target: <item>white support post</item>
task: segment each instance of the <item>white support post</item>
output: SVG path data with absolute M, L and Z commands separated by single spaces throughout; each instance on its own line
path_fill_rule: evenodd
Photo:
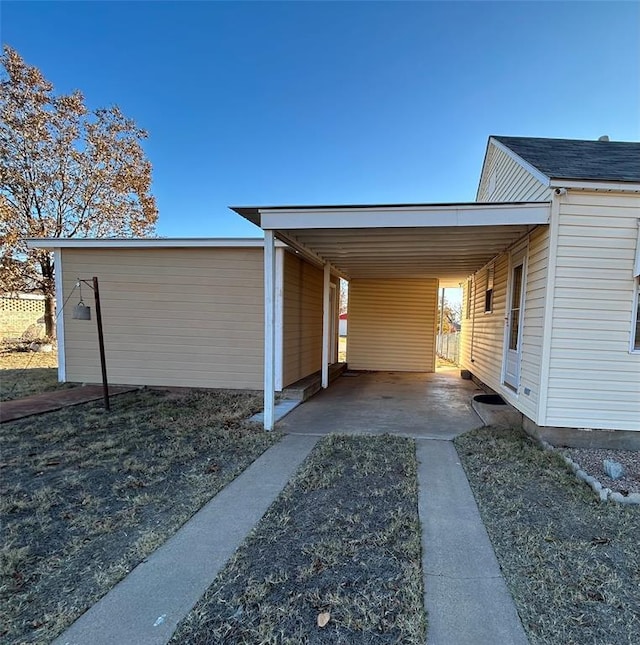
M 330 266 L 327 261 L 324 265 L 323 298 L 323 314 L 322 337 L 322 368 L 321 372 L 322 384 L 322 388 L 326 389 L 329 384 L 329 368 L 330 346 Z
M 275 358 L 274 362 L 275 370 L 275 392 L 281 392 L 283 388 L 283 351 L 284 346 L 283 329 L 284 305 L 284 260 L 285 250 L 281 247 L 276 247 L 275 254 Z
M 62 383 L 66 381 L 65 333 L 64 328 L 64 318 L 63 305 L 64 301 L 63 284 L 62 250 L 59 248 L 54 248 L 54 275 L 55 287 L 56 309 L 56 337 L 58 357 L 58 381 Z
M 274 409 L 275 405 L 275 317 L 276 306 L 275 287 L 275 269 L 276 265 L 275 256 L 275 238 L 273 230 L 264 230 L 264 303 L 265 313 L 264 362 L 264 416 L 263 425 L 265 430 L 269 431 L 273 430 L 275 423 Z

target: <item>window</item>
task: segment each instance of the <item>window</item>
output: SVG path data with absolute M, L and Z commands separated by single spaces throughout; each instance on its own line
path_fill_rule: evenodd
M 493 313 L 493 298 L 494 280 L 495 268 L 492 264 L 487 271 L 487 276 L 485 294 L 485 300 L 484 313 Z
M 467 320 L 471 318 L 472 296 L 472 280 L 470 277 L 467 281 L 466 296 L 466 304 L 465 317 Z
M 631 338 L 631 351 L 640 352 L 640 277 L 636 277 L 635 299 L 633 313 L 633 324 Z

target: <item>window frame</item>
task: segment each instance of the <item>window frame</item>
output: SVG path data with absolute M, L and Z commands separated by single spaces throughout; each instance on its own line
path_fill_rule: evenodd
M 485 314 L 492 314 L 494 310 L 494 287 L 495 269 L 495 265 L 491 264 L 487 269 L 486 284 L 485 292 L 484 311 Z
M 635 354 L 640 354 L 640 276 L 636 276 L 635 279 L 633 305 L 631 326 L 630 333 L 630 339 L 629 352 Z
M 467 288 L 466 290 L 467 294 L 465 312 L 465 320 L 471 320 L 472 304 L 473 277 L 472 279 L 471 277 L 467 279 Z

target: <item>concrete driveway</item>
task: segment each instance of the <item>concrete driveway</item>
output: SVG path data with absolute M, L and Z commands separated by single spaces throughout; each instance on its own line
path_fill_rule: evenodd
M 382 372 L 370 373 L 355 373 L 341 376 L 328 388 L 295 409 L 278 423 L 278 428 L 284 432 L 297 434 L 360 433 L 376 434 L 391 433 L 418 438 L 451 440 L 457 435 L 482 426 L 483 422 L 471 406 L 471 397 L 480 391 L 472 382 L 461 379 L 457 368 L 445 368 L 433 373 Z

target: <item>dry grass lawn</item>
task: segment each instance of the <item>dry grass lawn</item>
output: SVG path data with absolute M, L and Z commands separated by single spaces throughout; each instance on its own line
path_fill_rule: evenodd
M 338 343 L 338 362 L 346 362 L 347 352 L 347 336 L 340 336 Z
M 62 384 L 57 381 L 57 367 L 58 363 L 57 352 L 5 351 L 0 354 L 0 401 L 13 400 L 40 393 L 74 386 L 71 384 Z
M 277 434 L 263 432 L 256 424 L 249 425 L 242 420 L 262 407 L 258 395 L 228 392 L 187 392 L 178 394 L 151 390 L 132 392 L 112 398 L 113 411 L 107 414 L 99 403 L 83 405 L 0 425 L 0 512 L 3 518 L 0 534 L 0 643 L 48 643 L 158 546 L 225 485 L 279 438 Z
M 387 644 L 424 645 L 426 621 L 423 605 L 420 528 L 417 510 L 417 483 L 415 445 L 411 439 L 387 436 L 372 437 L 332 435 L 321 440 L 304 464 L 177 631 L 171 643 L 175 645 L 215 643 L 254 645 L 258 643 L 288 645 L 342 643 L 351 645 L 376 643 Z
M 455 442 L 505 577 L 532 645 L 630 645 L 640 643 L 640 550 L 638 544 L 640 525 L 640 508 L 599 502 L 591 490 L 570 473 L 558 455 L 543 451 L 521 431 L 485 428 L 459 437 Z

